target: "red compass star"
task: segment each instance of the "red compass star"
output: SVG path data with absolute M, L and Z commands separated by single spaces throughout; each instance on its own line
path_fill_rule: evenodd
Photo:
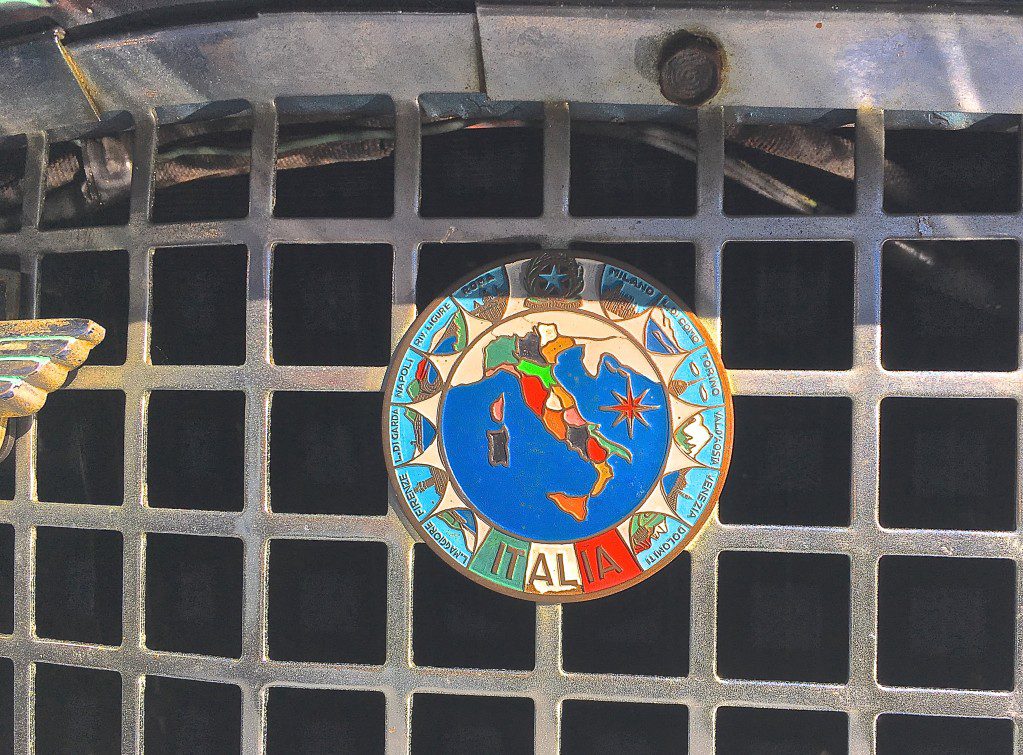
M 637 396 L 633 394 L 631 379 L 627 379 L 626 396 L 612 390 L 612 394 L 619 403 L 613 405 L 600 407 L 601 411 L 618 412 L 617 416 L 612 423 L 612 427 L 626 420 L 629 437 L 633 438 L 634 424 L 637 420 L 646 426 L 650 426 L 642 413 L 660 408 L 659 406 L 643 404 L 643 400 L 650 389 L 645 390 Z

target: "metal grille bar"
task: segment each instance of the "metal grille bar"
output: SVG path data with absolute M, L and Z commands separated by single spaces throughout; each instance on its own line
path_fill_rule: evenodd
M 123 367 L 85 366 L 70 389 L 117 389 L 125 392 L 124 503 L 119 507 L 39 503 L 35 482 L 37 438 L 34 419 L 17 445 L 16 498 L 0 506 L 0 520 L 15 525 L 15 632 L 0 638 L 0 654 L 15 661 L 16 751 L 33 751 L 33 663 L 50 662 L 117 670 L 123 677 L 122 746 L 126 752 L 142 752 L 142 691 L 147 673 L 228 682 L 241 686 L 243 751 L 262 753 L 267 690 L 272 684 L 380 690 L 386 697 L 387 752 L 404 754 L 409 746 L 412 693 L 427 691 L 532 697 L 535 704 L 536 752 L 557 751 L 562 701 L 567 698 L 681 703 L 688 706 L 690 752 L 713 752 L 715 710 L 724 704 L 839 710 L 848 714 L 850 752 L 873 753 L 875 720 L 880 712 L 930 713 L 953 709 L 957 715 L 1010 717 L 1016 721 L 1016 752 L 1023 752 L 1020 661 L 1023 645 L 1018 633 L 1016 687 L 1011 693 L 883 687 L 876 682 L 877 572 L 880 556 L 891 554 L 1013 558 L 1023 576 L 1020 533 L 889 530 L 878 525 L 879 405 L 886 396 L 1021 396 L 1023 370 L 1006 373 L 888 372 L 880 362 L 881 243 L 888 238 L 1020 238 L 1022 215 L 886 216 L 881 209 L 884 138 L 883 112 L 864 109 L 857 114 L 857 212 L 851 217 L 726 217 L 723 213 L 723 112 L 715 108 L 699 112 L 698 210 L 692 218 L 576 218 L 567 214 L 570 125 L 567 103 L 546 105 L 544 215 L 535 219 L 425 219 L 419 217 L 420 111 L 414 99 L 396 100 L 395 211 L 387 220 L 282 220 L 271 217 L 277 114 L 272 103 L 255 103 L 250 214 L 246 220 L 166 225 L 149 223 L 156 130 L 153 112 L 135 112 L 137 148 L 130 223 L 124 228 L 39 231 L 46 135 L 31 136 L 23 232 L 0 238 L 0 251 L 19 253 L 37 312 L 39 259 L 45 253 L 127 248 L 130 258 L 128 358 Z M 282 367 L 270 363 L 270 269 L 274 244 L 282 242 L 352 241 L 388 243 L 394 249 L 391 344 L 395 343 L 415 317 L 415 286 L 419 245 L 433 241 L 484 241 L 511 236 L 560 246 L 574 240 L 681 240 L 696 243 L 696 312 L 720 339 L 722 245 L 732 239 L 851 239 L 855 242 L 854 365 L 846 372 L 735 370 L 729 375 L 739 394 L 847 396 L 853 400 L 853 515 L 850 527 L 722 525 L 716 518 L 692 546 L 690 675 L 682 678 L 573 673 L 562 671 L 562 611 L 558 606 L 538 606 L 534 671 L 423 668 L 412 663 L 412 539 L 395 516 L 323 516 L 270 513 L 268 503 L 269 405 L 274 390 L 379 391 L 384 370 L 378 367 Z M 848 554 L 852 562 L 850 680 L 842 685 L 725 680 L 716 676 L 717 554 L 734 549 Z M 388 545 L 386 662 L 379 666 L 279 662 L 267 658 L 268 543 L 270 538 L 377 540 Z M 236 536 L 244 540 L 243 643 L 239 660 L 148 650 L 144 645 L 144 537 L 147 531 Z M 146 409 L 153 389 L 238 390 L 246 392 L 244 511 L 237 513 L 156 509 L 146 507 Z M 249 251 L 246 363 L 238 367 L 174 367 L 148 365 L 152 247 L 245 243 Z M 35 527 L 115 528 L 124 534 L 123 644 L 116 648 L 41 639 L 34 634 Z

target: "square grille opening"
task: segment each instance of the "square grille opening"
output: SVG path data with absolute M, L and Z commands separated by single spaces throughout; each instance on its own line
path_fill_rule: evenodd
M 420 214 L 424 217 L 538 217 L 543 208 L 543 113 L 538 103 L 496 103 L 477 96 L 427 95 L 420 99 L 422 116 L 421 177 Z
M 0 462 L 0 501 L 9 501 L 15 497 L 16 455 L 13 451 L 7 457 Z M 23 434 L 25 424 L 24 420 L 8 420 L 8 432 L 12 433 L 15 440 Z
M 845 526 L 850 522 L 851 481 L 852 403 L 848 398 L 735 396 L 733 400 L 735 416 L 735 432 L 727 486 L 723 489 L 719 504 L 719 516 L 724 523 L 819 526 Z
M 14 526 L 3 523 L 0 527 L 0 634 L 11 634 L 14 629 L 14 607 L 15 535 Z
M 35 665 L 35 749 L 41 753 L 112 753 L 121 751 L 121 708 L 122 680 L 118 672 L 40 663 Z
M 358 97 L 318 97 L 277 99 L 279 125 L 275 163 L 275 184 L 274 215 L 278 217 L 390 217 L 394 207 L 394 105 L 390 98 L 382 96 Z
M 271 505 L 273 511 L 306 514 L 382 515 L 387 513 L 388 482 L 382 447 L 379 442 L 367 442 L 379 433 L 382 393 L 367 393 L 274 392 L 272 401 L 269 466 Z
M 840 683 L 848 680 L 850 589 L 849 558 L 844 555 L 830 554 L 731 552 L 722 552 L 719 558 L 717 659 L 719 675 L 725 678 Z
M 125 225 L 129 218 L 129 199 L 133 165 L 134 125 L 129 113 L 121 113 L 70 137 L 55 138 L 49 145 L 45 178 L 45 192 L 40 225 L 46 229 Z
M 37 635 L 41 637 L 116 646 L 122 642 L 121 606 L 123 537 L 121 532 L 41 527 L 36 530 L 35 626 Z
M 26 138 L 23 134 L 0 139 L 0 195 L 0 233 L 11 233 L 22 229 L 23 188 L 22 183 L 25 175 L 27 155 Z
M 148 533 L 146 537 L 145 570 L 145 642 L 150 649 L 238 658 L 241 652 L 242 618 L 242 540 L 232 538 Z
M 682 303 L 692 307 L 694 302 L 695 290 L 695 245 L 686 242 L 656 243 L 615 243 L 581 242 L 577 241 L 571 244 L 572 249 L 603 255 L 630 265 L 645 273 L 655 280 L 666 285 L 674 293 L 682 298 Z
M 15 319 L 26 317 L 32 302 L 34 294 L 26 284 L 25 275 L 22 271 L 22 262 L 18 254 L 0 254 L 0 311 L 6 319 Z
M 574 217 L 616 217 L 685 216 L 694 214 L 696 209 L 696 139 L 691 111 L 675 108 L 634 107 L 617 109 L 613 118 L 609 119 L 599 109 L 584 105 L 572 105 L 569 210 Z
M 716 713 L 717 752 L 735 755 L 766 755 L 770 753 L 811 753 L 837 755 L 848 752 L 848 721 L 845 713 L 830 711 L 770 709 L 723 706 Z
M 565 700 L 562 706 L 563 727 L 561 755 L 614 755 L 618 753 L 683 753 L 687 751 L 688 727 L 688 711 L 684 706 L 602 702 L 583 700 Z
M 414 694 L 412 712 L 411 755 L 431 755 L 444 752 L 449 755 L 474 755 L 478 753 L 522 753 L 533 752 L 533 700 L 526 698 L 507 698 L 458 695 Z
M 784 116 L 779 118 L 779 113 L 759 108 L 755 111 L 738 111 L 726 128 L 723 208 L 727 215 L 824 215 L 851 214 L 855 208 L 855 112 L 847 110 L 817 111 L 784 111 Z
M 888 398 L 881 403 L 880 448 L 880 521 L 883 526 L 905 528 L 982 530 L 1013 530 L 1016 524 L 1017 403 L 1012 399 Z M 961 435 L 953 431 L 957 427 L 972 427 L 973 431 Z
M 689 669 L 690 561 L 688 552 L 684 552 L 658 573 L 629 589 L 599 600 L 568 604 L 563 607 L 563 665 L 566 671 L 631 674 L 674 677 L 687 676 Z M 642 631 L 637 631 L 637 616 L 642 616 Z
M 919 114 L 886 113 L 884 191 L 884 210 L 893 213 L 921 213 L 1014 212 L 1020 209 L 1020 181 L 1019 116 L 952 113 L 928 113 L 926 123 L 922 123 Z
M 385 365 L 390 357 L 389 338 L 392 249 L 383 244 L 319 244 L 313 245 L 281 244 L 274 247 L 271 297 L 273 362 L 282 365 Z
M 240 752 L 240 689 L 234 685 L 202 682 L 158 676 L 146 676 L 144 691 L 144 744 L 147 755 L 176 755 L 180 753 L 222 753 L 226 755 Z
M 159 123 L 154 180 L 154 194 L 150 217 L 154 223 L 174 223 L 247 217 L 249 204 L 252 114 L 250 105 L 242 100 L 208 104 L 158 108 L 157 116 Z
M 119 365 L 125 362 L 127 347 L 128 315 L 128 254 L 122 250 L 45 254 L 40 263 L 39 317 L 47 318 L 77 317 L 90 319 L 103 325 L 106 331 L 105 339 L 90 352 L 88 363 L 92 365 Z
M 883 249 L 882 288 L 882 363 L 887 370 L 1015 370 L 1018 363 L 1019 333 L 1019 248 L 1015 241 L 934 241 L 928 242 L 895 240 L 886 242 Z
M 5 658 L 0 658 L 0 750 L 12 753 L 14 752 L 14 666 L 12 660 Z
M 885 556 L 880 560 L 878 590 L 878 679 L 883 685 L 989 690 L 1012 690 L 1016 604 L 1015 563 L 1004 559 L 953 558 L 897 556 Z
M 122 505 L 124 493 L 124 432 L 125 398 L 121 391 L 67 391 L 51 394 L 37 416 L 38 432 L 37 485 L 41 501 L 106 505 Z
M 165 508 L 241 511 L 243 507 L 243 470 L 245 393 L 240 392 L 218 391 L 154 391 L 150 396 L 148 416 L 147 504 L 154 507 Z
M 387 545 L 376 542 L 324 542 L 300 540 L 273 540 L 270 545 L 269 562 L 269 656 L 277 660 L 329 663 L 383 663 L 385 658 Z
M 417 545 L 414 550 L 413 617 L 413 654 L 416 665 L 467 668 L 489 668 L 529 670 L 535 667 L 536 607 L 531 603 L 502 595 L 469 580 L 455 571 L 424 545 Z
M 850 242 L 730 242 L 724 247 L 722 269 L 722 348 L 724 361 L 729 368 L 844 370 L 852 366 L 853 306 L 853 248 Z
M 240 365 L 244 363 L 246 350 L 245 337 L 247 250 L 244 245 L 161 248 L 155 251 L 153 259 L 151 358 L 154 364 L 209 365 Z
M 418 313 L 425 311 L 431 303 L 449 289 L 459 280 L 469 275 L 477 269 L 489 264 L 495 265 L 504 258 L 539 249 L 540 244 L 525 242 L 516 243 L 498 242 L 494 243 L 435 243 L 422 245 L 420 252 L 420 263 L 416 280 L 416 304 Z
M 380 692 L 272 687 L 268 693 L 266 743 L 268 755 L 292 755 L 297 752 L 342 752 L 348 755 L 374 755 L 384 752 L 385 728 L 385 696 Z
M 952 752 L 972 753 L 976 755 L 1003 755 L 1013 751 L 1013 721 L 1006 719 L 962 718 L 943 716 L 929 716 L 884 714 L 878 717 L 876 726 L 877 744 L 877 755 L 897 755 L 908 752 L 920 753 L 920 755 L 941 755 Z

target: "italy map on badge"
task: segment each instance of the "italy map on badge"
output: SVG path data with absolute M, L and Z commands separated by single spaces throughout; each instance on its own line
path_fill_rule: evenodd
M 621 590 L 651 574 L 684 549 L 708 517 L 724 481 L 731 445 L 731 400 L 720 359 L 699 322 L 672 294 L 618 263 L 547 250 L 477 273 L 423 313 L 400 345 L 388 373 L 384 417 L 386 457 L 402 515 L 422 538 L 453 566 L 479 582 L 498 591 L 543 602 L 582 600 Z

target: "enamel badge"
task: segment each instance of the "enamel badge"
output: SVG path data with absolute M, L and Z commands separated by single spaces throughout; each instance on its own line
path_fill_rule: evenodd
M 383 424 L 386 457 L 400 512 L 420 536 L 452 566 L 479 583 L 503 593 L 543 602 L 586 600 L 625 589 L 664 566 L 689 543 L 708 518 L 725 479 L 732 439 L 731 399 L 720 358 L 698 319 L 669 291 L 621 263 L 548 250 L 477 273 L 421 314 L 397 350 L 386 380 Z

